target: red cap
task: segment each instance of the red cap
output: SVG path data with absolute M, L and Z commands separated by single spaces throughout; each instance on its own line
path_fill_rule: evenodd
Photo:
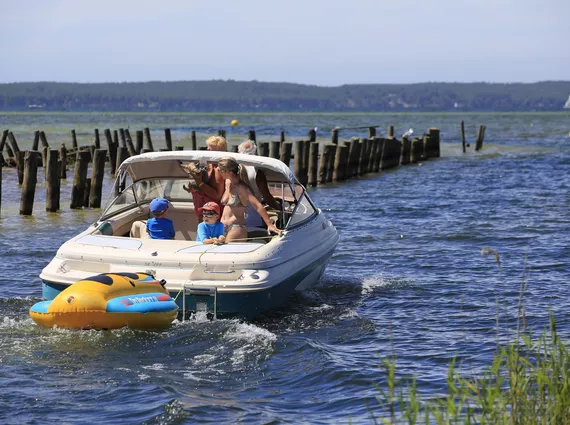
M 220 214 L 220 208 L 218 204 L 214 202 L 207 202 L 207 203 L 203 205 L 202 210 L 206 210 L 215 211 L 219 216 Z

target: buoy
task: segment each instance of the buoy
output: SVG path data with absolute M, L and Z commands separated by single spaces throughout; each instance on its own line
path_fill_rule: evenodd
M 231 126 L 235 126 L 239 125 L 239 124 L 238 120 L 234 119 L 231 122 Z
M 127 326 L 136 329 L 158 329 L 167 328 L 177 316 L 178 307 L 162 284 L 151 275 L 143 273 L 110 273 L 98 275 L 76 282 L 58 294 L 53 300 L 38 302 L 31 307 L 29 312 L 32 319 L 41 326 L 77 329 L 115 329 Z

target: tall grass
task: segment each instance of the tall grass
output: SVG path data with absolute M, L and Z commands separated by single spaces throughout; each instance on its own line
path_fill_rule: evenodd
M 454 360 L 449 364 L 446 391 L 440 398 L 423 401 L 417 388 L 415 378 L 398 379 L 396 373 L 396 356 L 381 360 L 387 379 L 385 388 L 375 385 L 379 392 L 377 400 L 388 417 L 380 418 L 372 413 L 374 423 L 395 424 L 486 424 L 523 425 L 570 424 L 570 356 L 568 350 L 557 334 L 555 321 L 551 314 L 549 321 L 549 331 L 543 333 L 537 340 L 526 328 L 523 300 L 527 279 L 524 270 L 518 307 L 516 340 L 505 347 L 499 346 L 491 364 L 482 376 L 463 376 L 457 371 Z

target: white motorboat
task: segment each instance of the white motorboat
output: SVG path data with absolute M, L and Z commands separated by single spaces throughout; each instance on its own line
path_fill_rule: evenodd
M 294 290 L 301 291 L 310 287 L 321 277 L 339 239 L 337 229 L 312 202 L 303 186 L 298 183 L 290 169 L 279 160 L 260 156 L 210 151 L 175 151 L 147 153 L 128 158 L 119 168 L 110 201 L 99 220 L 61 246 L 52 260 L 41 272 L 44 298 L 49 300 L 73 283 L 100 273 L 146 273 L 166 282 L 165 286 L 178 304 L 184 317 L 193 312 L 205 311 L 215 317 L 236 316 L 252 318 L 283 305 Z M 277 226 L 285 231 L 280 235 L 271 235 L 248 228 L 248 241 L 216 245 L 207 245 L 195 241 L 198 222 L 191 195 L 182 187 L 190 182 L 185 167 L 190 161 L 215 164 L 224 157 L 233 157 L 239 164 L 252 166 L 264 172 L 273 196 L 281 199 L 282 210 L 267 210 Z M 164 197 L 170 201 L 168 216 L 174 223 L 176 234 L 174 240 L 167 240 L 130 237 L 130 231 L 133 223 L 150 218 L 149 203 L 156 197 Z

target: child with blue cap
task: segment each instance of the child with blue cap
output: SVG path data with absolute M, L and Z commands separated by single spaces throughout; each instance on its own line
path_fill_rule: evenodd
M 174 239 L 175 233 L 173 222 L 169 219 L 165 218 L 169 207 L 169 203 L 167 199 L 163 198 L 154 198 L 150 204 L 150 210 L 154 217 L 147 220 L 146 229 L 152 239 Z

